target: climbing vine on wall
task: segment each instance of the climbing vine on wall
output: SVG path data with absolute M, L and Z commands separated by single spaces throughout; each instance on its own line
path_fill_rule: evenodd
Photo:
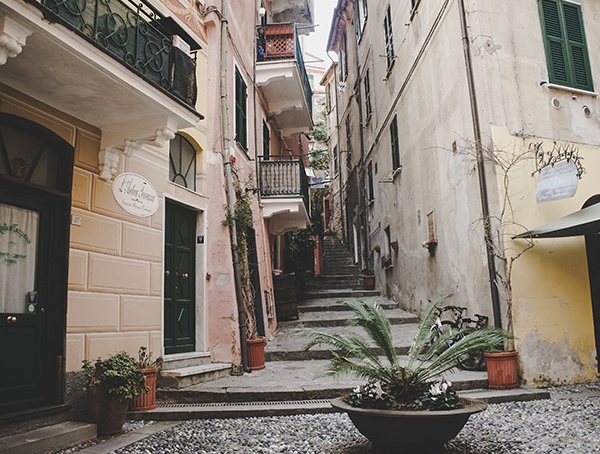
M 226 217 L 222 224 L 231 227 L 235 222 L 237 245 L 237 249 L 239 260 L 239 265 L 242 288 L 242 296 L 245 313 L 246 323 L 245 327 L 247 339 L 254 339 L 258 337 L 258 333 L 257 326 L 254 303 L 254 289 L 250 280 L 250 274 L 248 258 L 248 229 L 252 228 L 253 224 L 253 218 L 251 205 L 252 197 L 256 192 L 256 186 L 251 175 L 246 182 L 240 181 L 239 177 L 234 172 L 233 179 L 235 194 L 235 203 L 233 219 L 227 206 L 225 206 Z

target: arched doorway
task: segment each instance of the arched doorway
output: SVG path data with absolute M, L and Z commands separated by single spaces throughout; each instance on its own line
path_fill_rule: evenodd
M 597 363 L 598 369 L 600 372 L 600 361 L 597 360 L 600 353 L 600 234 L 585 235 L 586 252 L 587 256 L 590 287 L 595 334 Z M 595 195 L 586 201 L 583 208 L 600 203 L 600 195 Z
M 62 403 L 64 390 L 63 386 L 69 239 L 69 220 L 74 149 L 70 145 L 54 133 L 31 121 L 9 114 L 0 114 L 0 362 L 4 365 L 0 370 L 0 415 L 21 410 Z

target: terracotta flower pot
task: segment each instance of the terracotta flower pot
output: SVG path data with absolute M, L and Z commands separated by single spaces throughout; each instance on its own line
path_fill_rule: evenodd
M 265 337 L 259 337 L 261 338 L 247 340 L 248 354 L 248 364 L 251 370 L 260 370 L 265 368 Z
M 129 400 L 121 401 L 109 397 L 104 390 L 98 387 L 93 387 L 88 389 L 87 394 L 89 415 L 93 423 L 97 424 L 97 431 L 98 435 L 111 435 L 121 432 L 125 420 L 126 414 L 129 404 Z
M 487 366 L 488 380 L 488 389 L 513 389 L 518 387 L 518 364 L 517 362 L 518 352 L 514 351 L 509 352 L 489 353 L 484 354 Z
M 333 407 L 346 412 L 358 430 L 372 442 L 374 448 L 381 452 L 391 453 L 404 452 L 413 454 L 434 452 L 459 433 L 471 415 L 487 409 L 487 404 L 476 400 L 464 399 L 466 404 L 463 408 L 452 410 L 430 411 L 404 411 L 365 409 L 350 406 L 339 398 L 331 401 Z
M 363 278 L 364 289 L 367 290 L 374 290 L 375 286 L 375 276 L 373 275 L 364 275 Z
M 137 398 L 131 401 L 129 408 L 130 411 L 146 411 L 156 409 L 156 385 L 158 368 L 149 368 L 142 371 L 146 377 L 145 386 L 150 388 L 148 391 L 142 394 Z

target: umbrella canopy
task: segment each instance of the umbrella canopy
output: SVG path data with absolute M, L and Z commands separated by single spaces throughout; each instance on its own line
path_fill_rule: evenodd
M 566 237 L 584 235 L 591 235 L 600 233 L 600 203 L 585 208 L 518 235 L 514 236 L 513 239 L 518 238 L 549 238 Z

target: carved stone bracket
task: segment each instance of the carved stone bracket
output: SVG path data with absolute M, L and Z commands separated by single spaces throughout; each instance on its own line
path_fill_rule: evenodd
M 7 61 L 9 57 L 13 58 L 20 54 L 26 43 L 26 38 L 32 34 L 30 30 L 20 24 L 7 16 L 0 16 L 0 65 L 4 65 Z
M 100 178 L 106 181 L 110 181 L 112 177 L 116 172 L 120 156 L 132 157 L 134 153 L 140 151 L 144 145 L 159 148 L 163 148 L 166 142 L 172 140 L 175 136 L 175 132 L 167 128 L 156 130 L 154 138 L 142 139 L 128 139 L 124 140 L 123 145 L 117 146 L 108 146 L 99 152 L 99 162 Z

